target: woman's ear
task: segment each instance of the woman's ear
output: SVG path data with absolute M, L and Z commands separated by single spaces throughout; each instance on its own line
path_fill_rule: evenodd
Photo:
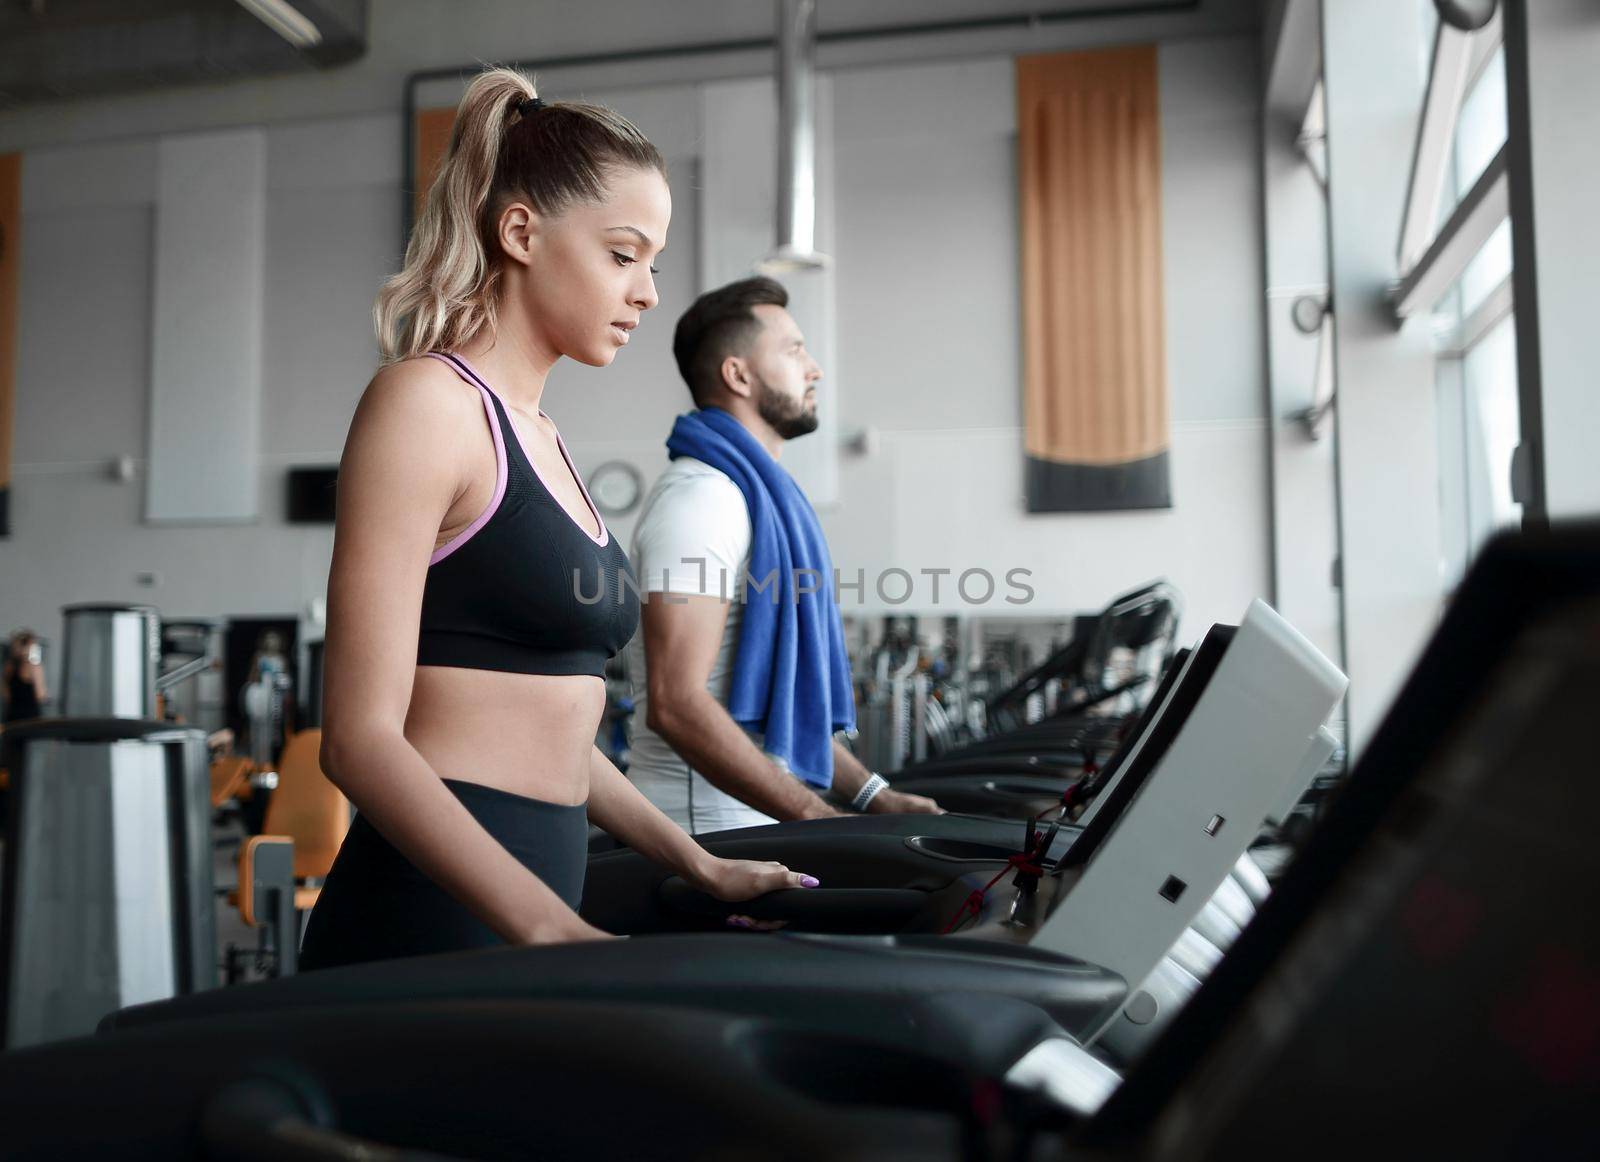
M 529 264 L 540 239 L 542 222 L 538 213 L 525 202 L 514 201 L 501 212 L 498 225 L 498 238 L 502 252 L 509 260 L 525 265 Z

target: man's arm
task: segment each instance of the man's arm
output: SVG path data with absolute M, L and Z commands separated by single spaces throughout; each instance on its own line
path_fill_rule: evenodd
M 841 814 L 799 780 L 773 763 L 707 690 L 707 682 L 725 629 L 728 604 L 718 597 L 652 593 L 641 609 L 647 676 L 647 724 L 693 768 L 725 793 L 780 821 L 822 817 Z
M 872 775 L 845 745 L 835 737 L 833 744 L 834 773 L 832 794 L 841 802 L 849 804 Z M 867 813 L 945 813 L 933 799 L 883 788 L 873 796 L 865 809 Z

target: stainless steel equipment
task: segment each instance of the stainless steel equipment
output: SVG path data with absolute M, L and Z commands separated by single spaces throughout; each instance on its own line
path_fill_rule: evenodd
M 209 781 L 205 735 L 201 730 L 120 718 L 45 719 L 13 726 L 3 736 L 11 784 L 0 917 L 0 1019 L 6 1048 L 92 1033 L 102 1016 L 127 1005 L 195 991 L 216 985 L 212 854 L 209 833 Z
M 110 717 L 147 720 L 156 718 L 156 694 L 161 652 L 161 625 L 158 611 L 148 606 L 97 604 L 66 605 L 63 610 L 65 634 L 61 714 L 76 717 Z

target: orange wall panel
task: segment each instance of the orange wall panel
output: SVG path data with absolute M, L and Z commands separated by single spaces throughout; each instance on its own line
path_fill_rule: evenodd
M 1154 45 L 1023 57 L 1017 60 L 1025 437 L 1027 455 L 1044 461 L 1087 466 L 1120 465 L 1162 454 L 1169 443 L 1169 408 L 1165 369 L 1161 225 L 1161 173 L 1157 59 Z
M 428 190 L 447 152 L 455 114 L 455 107 L 421 110 L 415 114 L 413 129 L 415 137 L 414 168 L 411 176 L 413 184 L 413 222 L 420 218 Z

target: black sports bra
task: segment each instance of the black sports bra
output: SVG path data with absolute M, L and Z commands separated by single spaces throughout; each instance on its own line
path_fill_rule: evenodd
M 626 554 L 611 537 L 558 435 L 562 454 L 601 530 L 598 538 L 576 523 L 548 488 L 523 446 L 503 401 L 461 356 L 431 353 L 480 391 L 497 452 L 496 492 L 482 514 L 431 557 L 423 594 L 417 664 L 524 673 L 602 675 L 605 662 L 628 642 L 639 623 L 639 593 Z

